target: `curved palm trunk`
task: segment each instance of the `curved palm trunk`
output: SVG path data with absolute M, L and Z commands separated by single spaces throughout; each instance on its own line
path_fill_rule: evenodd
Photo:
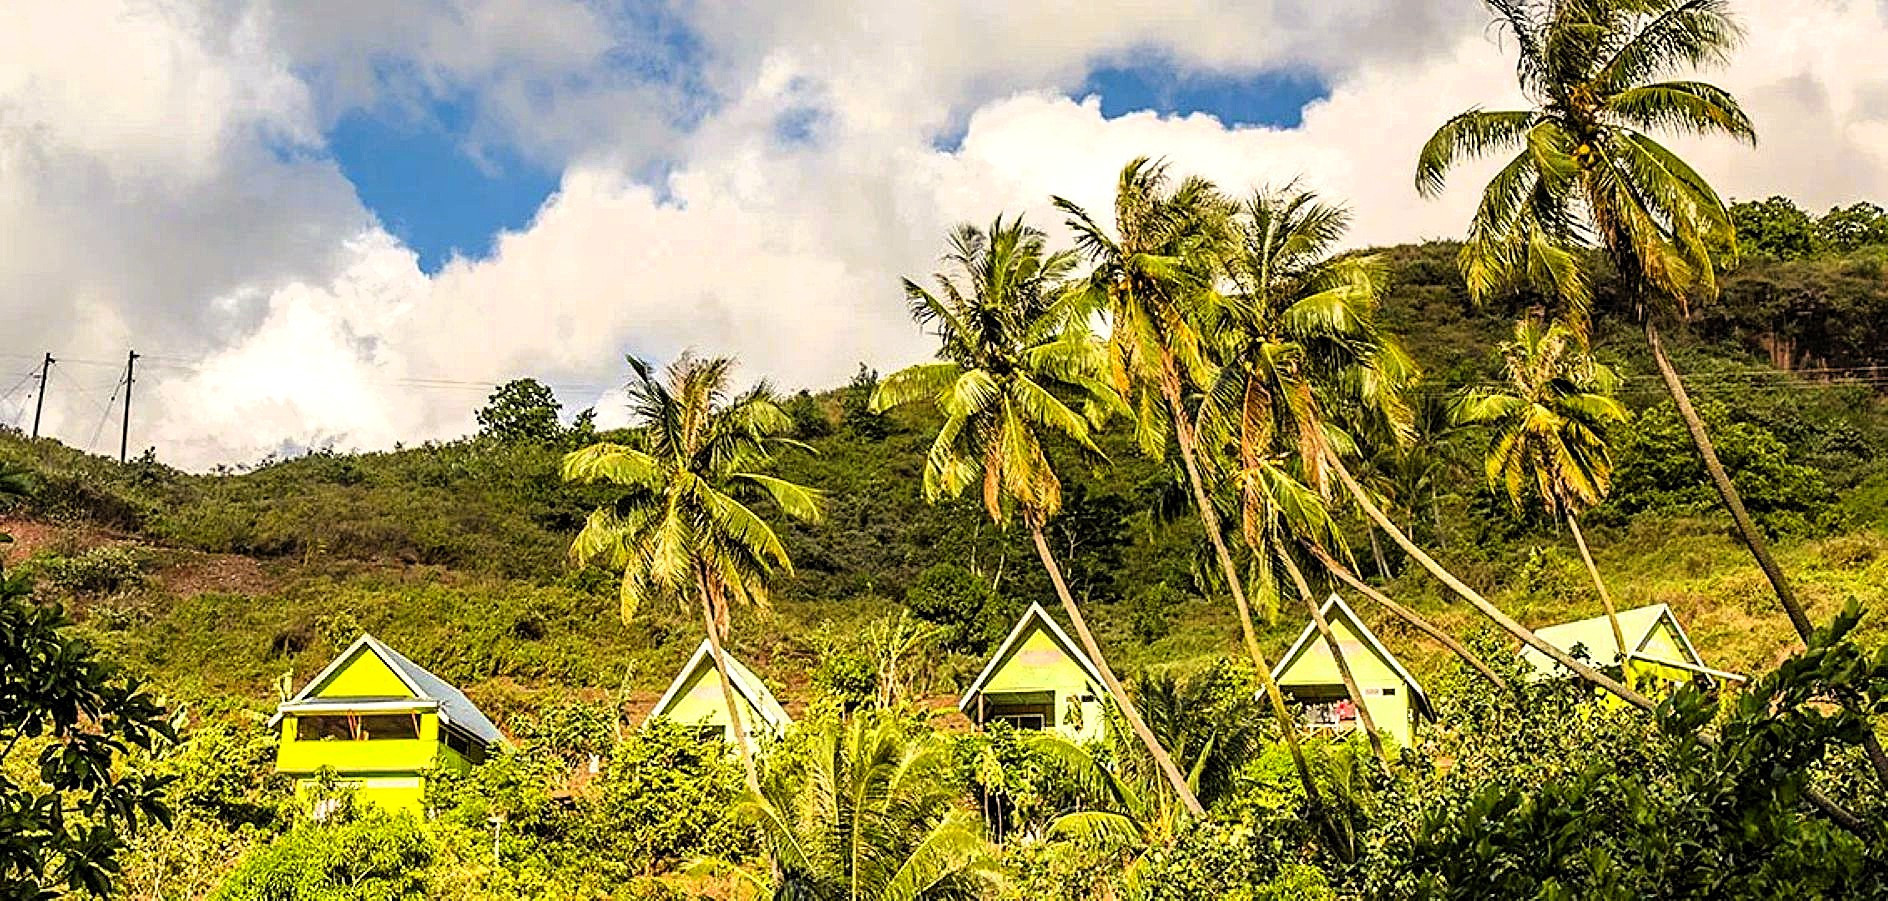
M 1654 317 L 1649 312 L 1642 318 L 1646 339 L 1662 381 L 1671 397 L 1715 487 L 1731 516 L 1736 529 L 1777 595 L 1800 638 L 1807 644 L 1814 630 L 1811 620 L 1771 553 L 1767 542 L 1755 525 L 1722 463 L 1678 373 L 1665 353 Z M 1888 756 L 1875 732 L 1873 723 L 1865 718 L 1862 744 L 1880 782 L 1888 786 Z
M 1363 580 L 1318 545 L 1306 543 L 1307 550 L 1324 565 L 1329 572 L 1350 587 L 1370 598 L 1403 621 L 1437 641 L 1498 688 L 1505 691 L 1508 687 L 1506 681 L 1477 655 L 1446 632 L 1411 609 L 1403 606 Z
M 1407 554 L 1438 580 L 1513 637 L 1570 670 L 1583 679 L 1644 710 L 1652 710 L 1656 705 L 1649 698 L 1575 659 L 1560 649 L 1542 640 L 1532 631 L 1521 625 L 1456 577 L 1413 543 L 1382 511 L 1333 452 L 1327 446 L 1322 452 L 1326 462 L 1364 512 Z
M 1098 670 L 1112 699 L 1165 778 L 1188 811 L 1195 816 L 1203 816 L 1204 809 L 1171 758 L 1148 727 L 1103 656 L 1067 586 L 1061 570 L 1047 542 L 1038 519 L 1030 516 L 1030 530 L 1038 553 L 1084 650 Z
M 1807 614 L 1769 550 L 1768 544 L 1756 527 L 1720 460 L 1702 421 L 1692 404 L 1687 390 L 1666 354 L 1653 316 L 1648 313 L 1644 318 L 1645 335 L 1659 375 L 1703 461 L 1706 471 L 1732 518 L 1737 531 L 1773 588 L 1800 637 L 1807 642 L 1814 628 Z
M 1618 649 L 1622 665 L 1631 649 L 1627 647 L 1622 630 L 1617 617 L 1617 613 L 1609 592 L 1591 554 L 1575 514 L 1570 512 L 1565 516 L 1584 563 L 1600 597 Z
M 1335 840 L 1338 834 L 1323 804 L 1297 733 L 1298 725 L 1290 711 L 1257 639 L 1250 608 L 1239 573 L 1226 546 L 1218 516 L 1201 478 L 1195 451 L 1195 434 L 1176 385 L 1169 383 L 1160 387 L 1176 427 L 1176 438 L 1197 512 L 1233 598 L 1240 620 L 1243 642 L 1254 665 L 1278 721 L 1310 805 L 1322 813 L 1327 829 Z M 1172 360 L 1165 362 L 1171 370 Z
M 725 653 L 722 646 L 715 610 L 719 595 L 711 578 L 705 574 L 701 575 L 702 607 L 704 623 L 721 690 L 744 769 L 747 786 L 755 797 L 760 797 L 760 785 L 752 746 L 731 681 Z
M 1360 726 L 1364 730 L 1373 753 L 1380 763 L 1387 763 L 1387 755 L 1372 715 L 1365 703 L 1365 697 L 1356 682 L 1347 659 L 1308 583 L 1286 549 L 1280 556 L 1311 616 L 1312 622 L 1332 656 L 1349 699 L 1356 709 Z

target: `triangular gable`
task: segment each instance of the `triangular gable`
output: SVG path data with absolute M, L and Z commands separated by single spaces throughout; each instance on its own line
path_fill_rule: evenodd
M 1620 611 L 1616 614 L 1628 649 L 1622 654 L 1606 616 L 1602 615 L 1540 628 L 1536 633 L 1543 641 L 1569 654 L 1577 647 L 1583 647 L 1589 659 L 1601 666 L 1617 665 L 1625 656 L 1640 656 L 1661 625 L 1670 626 L 1686 659 L 1679 662 L 1702 667 L 1704 663 L 1668 604 L 1656 604 Z M 1538 668 L 1551 673 L 1557 665 L 1550 658 L 1531 648 L 1523 648 L 1522 655 Z
M 405 699 L 430 702 L 437 706 L 441 720 L 489 744 L 500 744 L 504 741 L 502 733 L 461 691 L 368 634 L 364 634 L 312 678 L 297 694 L 288 700 L 270 721 L 271 725 L 278 724 L 285 710 L 296 706 L 309 707 L 328 703 L 343 705 L 350 701 L 366 701 L 400 698 L 396 695 L 325 694 L 326 689 L 350 671 L 362 654 L 370 655 L 376 664 L 385 668 L 407 692 Z
M 1407 685 L 1416 701 L 1416 707 L 1425 714 L 1433 716 L 1433 709 L 1423 687 L 1338 594 L 1332 593 L 1320 608 L 1327 622 L 1343 622 Z M 1301 634 L 1273 668 L 1274 681 L 1283 679 L 1295 663 L 1313 647 L 1312 642 L 1315 638 L 1321 645 L 1322 639 L 1318 634 L 1315 622 L 1308 622 Z
M 1077 644 L 1068 636 L 1039 603 L 1032 603 L 991 657 L 977 678 L 962 696 L 958 706 L 961 711 L 969 711 L 976 697 L 1027 637 L 1032 627 L 1041 627 L 1062 652 L 1076 663 L 1096 687 L 1105 686 L 1098 669 Z
M 760 719 L 778 731 L 791 723 L 791 718 L 773 694 L 755 674 L 724 648 L 723 652 L 729 671 L 729 681 L 735 692 L 756 714 Z M 645 720 L 645 724 L 665 716 L 682 697 L 687 689 L 702 673 L 713 669 L 712 648 L 708 640 L 704 639 L 679 672 Z

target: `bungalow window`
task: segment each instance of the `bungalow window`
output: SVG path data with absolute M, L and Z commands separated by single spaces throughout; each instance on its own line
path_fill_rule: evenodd
M 413 740 L 419 737 L 419 715 L 415 713 L 397 714 L 333 714 L 297 716 L 296 737 L 298 741 L 348 741 Z
M 993 715 L 990 719 L 991 721 L 1008 723 L 1012 728 L 1035 731 L 1043 731 L 1046 727 L 1044 715 L 1039 713 L 1012 713 Z

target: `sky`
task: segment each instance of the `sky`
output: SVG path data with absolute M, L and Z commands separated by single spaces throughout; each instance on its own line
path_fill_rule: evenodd
M 1019 213 L 1063 239 L 1051 194 L 1105 208 L 1115 173 L 1135 155 L 1163 156 L 1236 192 L 1296 179 L 1354 207 L 1354 246 L 1458 235 L 1473 207 L 1477 170 L 1464 170 L 1439 200 L 1419 199 L 1411 183 L 1415 150 L 1439 122 L 1465 107 L 1515 104 L 1512 61 L 1485 9 L 1470 0 L 1232 0 L 983 2 L 638 0 L 327 0 L 68 0 L 0 7 L 0 407 L 0 424 L 30 425 L 40 356 L 55 354 L 41 430 L 76 446 L 114 453 L 126 350 L 138 350 L 130 447 L 195 470 L 315 449 L 379 449 L 466 434 L 492 385 L 522 375 L 552 383 L 569 413 L 595 405 L 601 423 L 620 424 L 625 353 L 665 361 L 686 350 L 739 358 L 741 376 L 792 389 L 840 385 L 863 363 L 886 371 L 927 357 L 930 342 L 906 317 L 898 280 L 931 272 L 951 225 Z M 1740 96 L 1759 128 L 1759 145 L 1674 141 L 1730 198 L 1790 195 L 1810 209 L 1888 196 L 1888 70 L 1876 65 L 1888 14 L 1876 0 L 1734 0 L 1750 36 L 1727 69 L 1708 75 Z

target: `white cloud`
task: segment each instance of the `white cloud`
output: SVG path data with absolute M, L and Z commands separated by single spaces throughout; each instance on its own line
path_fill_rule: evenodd
M 565 402 L 581 407 L 621 380 L 626 351 L 664 359 L 685 348 L 740 356 L 746 374 L 814 388 L 841 382 L 861 360 L 886 369 L 923 355 L 927 344 L 906 318 L 897 278 L 929 272 L 947 226 L 1008 210 L 1054 227 L 1050 193 L 1105 208 L 1115 172 L 1131 155 L 1164 155 L 1235 190 L 1297 176 L 1356 207 L 1355 241 L 1378 243 L 1457 234 L 1475 198 L 1471 171 L 1441 201 L 1419 201 L 1411 186 L 1412 157 L 1433 126 L 1462 107 L 1513 102 L 1512 65 L 1474 7 L 1464 3 L 1294 4 L 1183 2 L 1143 10 L 1141 4 L 796 4 L 791 11 L 711 2 L 691 9 L 716 107 L 689 132 L 671 126 L 695 94 L 623 73 L 619 56 L 667 52 L 638 18 L 576 3 L 545 7 L 498 0 L 450 0 L 423 6 L 267 4 L 255 7 L 22 3 L 0 14 L 0 225 L 11 251 L 0 259 L 1 353 L 118 359 L 129 342 L 159 356 L 140 378 L 135 445 L 156 444 L 164 457 L 197 468 L 297 446 L 377 447 L 463 433 L 483 395 L 475 383 L 529 373 L 568 386 Z M 1888 195 L 1883 166 L 1888 90 L 1871 61 L 1888 28 L 1873 3 L 1744 1 L 1753 41 L 1718 79 L 1744 97 L 1765 136 L 1755 152 L 1723 142 L 1682 144 L 1729 196 L 1792 194 L 1815 206 Z M 484 141 L 508 142 L 563 169 L 559 189 L 527 227 L 501 237 L 489 259 L 455 261 L 431 278 L 378 226 L 319 147 L 321 129 L 346 109 L 410 101 L 407 91 L 476 91 Z M 1230 127 L 1208 116 L 1103 118 L 1096 103 L 1063 98 L 1093 62 L 1152 52 L 1223 72 L 1294 66 L 1320 72 L 1332 88 L 1292 129 Z M 55 394 L 48 415 L 52 433 L 83 442 L 98 417 L 96 402 Z M 774 129 L 783 110 L 809 111 L 810 140 L 782 142 Z M 665 182 L 652 186 L 634 177 L 655 157 L 674 161 Z M 962 127 L 960 148 L 935 149 L 935 134 Z M 412 70 L 407 81 L 382 77 L 391 61 Z

